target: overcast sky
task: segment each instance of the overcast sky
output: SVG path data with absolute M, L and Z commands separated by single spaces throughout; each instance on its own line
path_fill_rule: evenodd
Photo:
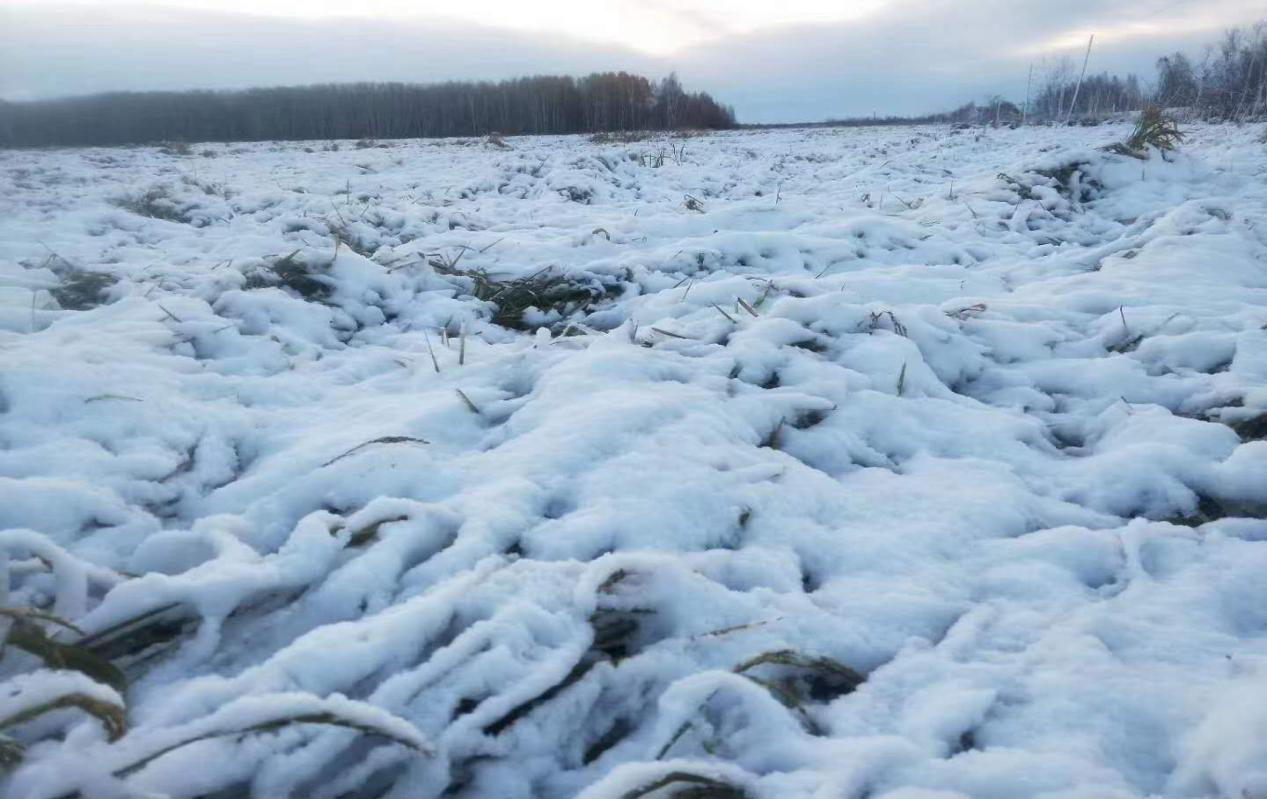
M 1022 101 L 1031 62 L 1037 75 L 1064 55 L 1080 61 L 1089 33 L 1097 34 L 1089 70 L 1136 71 L 1151 80 L 1154 58 L 1177 48 L 1196 54 L 1229 26 L 1267 18 L 1267 0 L 775 0 L 353 0 L 0 0 L 0 98 L 29 99 L 121 89 L 223 88 L 364 80 L 432 81 L 623 69 L 657 77 L 676 69 L 688 89 L 701 89 L 734 106 L 743 122 L 808 121 L 852 115 L 923 113 L 997 93 Z

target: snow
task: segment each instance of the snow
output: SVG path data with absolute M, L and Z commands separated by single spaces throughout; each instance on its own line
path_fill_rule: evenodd
M 22 762 L 0 777 L 0 793 L 22 799 L 63 796 L 624 797 L 677 772 L 726 784 L 750 797 L 986 798 L 1267 797 L 1267 441 L 1267 156 L 1260 127 L 1192 126 L 1182 151 L 1142 161 L 1099 151 L 1127 130 L 1109 127 L 958 130 L 934 127 L 747 131 L 610 145 L 575 137 L 515 138 L 509 151 L 475 140 L 196 146 L 192 157 L 146 148 L 0 152 L 0 540 L 6 605 L 56 613 L 129 677 L 125 694 L 21 654 L 0 661 L 0 705 L 76 692 L 127 706 L 128 733 L 110 742 L 97 719 L 68 709 L 0 731 L 26 746 Z M 504 293 L 475 298 L 480 278 L 567 277 L 597 298 L 587 307 L 527 309 L 521 330 L 492 322 Z M 866 677 L 856 691 L 825 690 L 811 663 L 837 663 Z M 74 295 L 64 288 L 87 272 L 110 276 Z M 50 623 L 53 640 L 73 645 L 80 635 Z M 346 725 L 287 720 L 328 714 Z

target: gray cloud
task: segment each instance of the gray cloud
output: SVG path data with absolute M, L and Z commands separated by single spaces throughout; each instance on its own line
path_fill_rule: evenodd
M 877 114 L 918 114 L 996 93 L 1021 101 L 1025 94 L 1029 65 L 1035 64 L 1035 81 L 1062 56 L 1082 59 L 1082 31 L 1103 31 L 1090 60 L 1089 71 L 1132 72 L 1151 78 L 1156 57 L 1175 50 L 1195 52 L 1219 37 L 1221 28 L 1267 16 L 1267 2 L 1230 4 L 1214 0 L 1121 0 L 1112 4 L 1096 0 L 1066 0 L 1060 3 L 1007 0 L 907 0 L 894 3 L 889 12 L 847 24 L 782 29 L 715 43 L 680 58 L 680 71 L 735 105 L 744 121 L 774 121 Z M 1182 27 L 1126 36 L 1119 32 L 1130 24 L 1186 18 Z M 1062 37 L 1076 39 L 1078 45 L 1061 49 L 1040 46 Z
M 1267 0 L 1118 0 L 1062 0 L 895 0 L 884 11 L 849 23 L 778 28 L 721 39 L 661 59 L 615 46 L 462 24 L 349 19 L 310 21 L 147 7 L 8 6 L 0 9 L 0 96 L 15 99 L 126 89 L 219 88 L 357 80 L 430 81 L 452 79 L 495 79 L 519 75 L 625 69 L 655 76 L 676 68 L 688 87 L 705 89 L 736 107 L 742 121 L 798 121 L 850 115 L 926 113 L 996 92 L 1020 100 L 1029 64 L 1075 52 L 1043 45 L 1089 30 L 1102 32 L 1090 69 L 1150 74 L 1156 56 L 1179 48 L 1192 52 L 1217 38 L 1220 28 L 1267 16 Z
M 145 6 L 102 7 L 41 5 L 0 9 L 0 96 L 11 98 L 45 97 L 122 89 L 229 88 L 361 80 L 426 82 L 455 79 L 497 79 L 524 74 L 567 73 L 605 69 L 656 70 L 655 60 L 629 50 L 553 37 L 536 36 L 446 21 L 428 23 L 362 19 L 304 20 Z

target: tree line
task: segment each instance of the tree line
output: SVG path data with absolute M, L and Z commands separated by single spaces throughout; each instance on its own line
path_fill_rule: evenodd
M 401 138 L 533 134 L 555 134 L 664 129 L 722 129 L 736 126 L 735 112 L 703 92 L 687 92 L 674 74 L 657 82 L 623 72 L 605 72 L 575 78 L 568 76 L 536 76 L 493 82 L 451 82 L 435 84 L 358 83 L 211 91 L 117 92 L 62 99 L 0 103 L 0 146 L 92 146 L 169 142 Z
M 1038 119 L 1099 118 L 1118 112 L 1137 110 L 1149 104 L 1170 108 L 1185 108 L 1203 117 L 1222 120 L 1258 118 L 1267 113 L 1267 21 L 1255 25 L 1230 29 L 1217 44 L 1206 47 L 1200 58 L 1194 59 L 1180 52 L 1163 56 L 1156 61 L 1156 80 L 1150 88 L 1145 88 L 1138 76 L 1128 75 L 1124 78 L 1108 74 L 1088 75 L 1079 82 L 1072 64 L 1066 57 L 1047 70 L 1028 112 Z
M 1086 74 L 1067 57 L 1040 65 L 1032 71 L 1025 101 L 993 95 L 981 102 L 971 101 L 949 111 L 918 116 L 874 116 L 828 120 L 816 125 L 836 127 L 941 123 L 1015 125 L 1028 122 L 1094 121 L 1125 113 L 1134 113 L 1150 105 L 1186 109 L 1195 116 L 1217 120 L 1261 119 L 1267 116 L 1267 22 L 1230 29 L 1217 44 L 1207 47 L 1199 59 L 1177 52 L 1157 59 L 1155 80 L 1150 84 L 1136 74 L 1120 76 L 1105 72 Z M 752 127 L 788 127 L 793 125 L 761 125 Z
M 1230 30 L 1216 47 L 1208 48 L 1200 59 L 1194 63 L 1180 52 L 1158 59 L 1158 101 L 1160 105 L 1192 107 L 1223 119 L 1233 119 L 1262 116 L 1267 111 L 1267 22 L 1251 27 Z
M 1151 84 L 1134 74 L 1119 76 L 1104 72 L 1083 75 L 1068 57 L 1041 65 L 1032 75 L 1025 103 L 995 95 L 981 102 L 968 102 L 948 112 L 915 117 L 873 117 L 833 121 L 833 125 L 949 123 L 1014 125 L 1024 122 L 1055 122 L 1100 120 L 1117 114 L 1137 112 L 1149 105 L 1187 109 L 1192 115 L 1215 120 L 1242 120 L 1267 118 L 1267 22 L 1228 30 L 1218 44 L 1207 47 L 1199 59 L 1177 52 L 1156 60 L 1156 78 Z

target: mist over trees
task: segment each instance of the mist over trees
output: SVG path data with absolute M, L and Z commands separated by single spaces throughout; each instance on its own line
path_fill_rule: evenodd
M 1150 82 L 1133 73 L 1121 76 L 1104 72 L 1081 74 L 1081 57 L 1076 64 L 1068 57 L 1034 64 L 1027 98 L 993 95 L 981 101 L 970 101 L 948 111 L 917 116 L 873 116 L 831 119 L 814 125 L 835 127 L 942 123 L 976 125 L 1015 125 L 1024 123 L 1087 122 L 1106 119 L 1121 114 L 1133 114 L 1150 105 L 1186 110 L 1189 116 L 1217 120 L 1261 119 L 1267 117 L 1267 22 L 1227 31 L 1217 45 L 1208 46 L 1196 61 L 1179 51 L 1156 60 L 1156 78 Z M 763 127 L 795 127 L 798 123 L 758 126 Z
M 118 145 L 164 141 L 231 141 L 396 138 L 569 133 L 688 128 L 721 129 L 736 126 L 734 111 L 703 92 L 686 92 L 674 74 L 658 82 L 622 71 L 581 76 L 537 76 L 494 82 L 452 82 L 437 84 L 371 83 L 336 84 L 223 91 L 125 92 L 20 103 L 0 102 L 0 146 Z
M 1071 60 L 1064 59 L 1045 71 L 1029 110 L 1030 115 L 1040 119 L 1097 118 L 1120 112 L 1138 110 L 1148 103 L 1170 108 L 1185 108 L 1200 116 L 1220 120 L 1233 120 L 1262 117 L 1267 112 L 1267 22 L 1228 30 L 1217 44 L 1207 47 L 1198 60 L 1179 52 L 1163 56 L 1156 61 L 1156 80 L 1150 88 L 1145 88 L 1138 76 L 1087 75 L 1078 89 L 1078 75 Z
M 1217 45 L 1208 46 L 1197 60 L 1178 52 L 1163 56 L 1156 61 L 1156 79 L 1150 83 L 1135 74 L 1120 76 L 1104 72 L 1081 75 L 1081 65 L 1067 57 L 1035 65 L 1028 101 L 996 95 L 979 102 L 973 100 L 947 112 L 915 117 L 873 117 L 832 121 L 833 125 L 948 123 L 1013 125 L 1023 122 L 1052 122 L 1098 120 L 1125 113 L 1132 114 L 1149 105 L 1186 109 L 1190 115 L 1215 120 L 1260 119 L 1267 115 L 1267 22 L 1227 31 Z

